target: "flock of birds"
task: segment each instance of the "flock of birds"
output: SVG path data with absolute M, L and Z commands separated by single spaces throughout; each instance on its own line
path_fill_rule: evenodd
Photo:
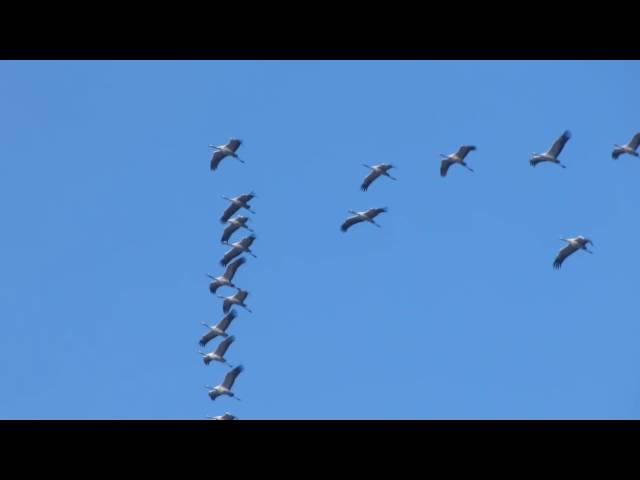
M 247 224 L 250 218 L 240 215 L 232 217 L 243 208 L 254 214 L 249 203 L 256 195 L 252 192 L 234 198 L 222 197 L 230 203 L 220 219 L 222 224 L 226 224 L 220 242 L 231 247 L 224 255 L 220 261 L 221 266 L 226 269 L 220 276 L 206 275 L 212 280 L 209 285 L 210 293 L 223 300 L 222 307 L 224 316 L 214 327 L 203 323 L 209 330 L 201 338 L 199 344 L 203 347 L 218 336 L 224 338 L 213 351 L 207 353 L 199 351 L 206 366 L 215 361 L 227 365 L 230 369 L 225 375 L 222 382 L 215 386 L 207 386 L 209 397 L 214 400 L 221 396 L 227 396 L 240 400 L 232 390 L 234 384 L 237 378 L 244 369 L 242 365 L 234 366 L 229 364 L 225 357 L 227 351 L 235 339 L 234 335 L 229 336 L 226 332 L 232 321 L 237 317 L 237 312 L 231 308 L 237 305 L 251 312 L 245 301 L 249 293 L 235 285 L 233 281 L 238 269 L 246 263 L 246 258 L 241 256 L 245 253 L 257 257 L 250 248 L 256 238 L 253 231 Z M 212 171 L 216 170 L 223 159 L 230 156 L 244 163 L 236 153 L 242 142 L 237 139 L 232 139 L 225 145 L 219 146 L 209 145 L 215 150 L 211 159 L 210 167 Z M 230 243 L 231 236 L 240 229 L 246 229 L 251 234 L 234 243 Z M 207 418 L 215 420 L 234 420 L 238 418 L 232 414 L 226 411 L 223 415 Z M 223 287 L 232 288 L 236 290 L 235 294 L 226 297 L 217 294 L 218 290 Z
M 559 161 L 559 156 L 571 137 L 570 131 L 566 130 L 554 142 L 549 150 L 543 153 L 533 153 L 530 159 L 530 163 L 533 168 L 544 161 L 556 164 L 563 168 L 567 167 Z M 593 242 L 588 238 L 580 235 L 572 238 L 561 238 L 567 245 L 559 251 L 553 263 L 554 269 L 559 269 L 567 257 L 579 250 L 583 250 L 589 253 L 594 253 L 586 247 Z M 458 164 L 473 172 L 465 160 L 469 153 L 477 149 L 475 145 L 463 145 L 454 153 L 448 155 L 440 154 L 443 159 L 440 166 L 440 177 L 446 177 L 450 168 L 454 165 Z M 380 227 L 374 220 L 379 214 L 386 212 L 387 208 L 372 208 L 362 212 L 348 211 L 354 215 L 350 217 L 341 225 L 341 230 L 345 232 L 356 223 L 367 222 Z M 388 173 L 394 166 L 390 164 L 382 164 L 371 166 L 362 164 L 371 170 L 369 174 L 364 180 L 361 186 L 361 191 L 367 191 L 372 183 L 379 177 L 384 176 L 397 180 Z M 639 157 L 638 148 L 640 144 L 640 133 L 636 133 L 628 144 L 622 145 L 615 144 L 611 157 L 615 160 L 624 154 Z
M 256 238 L 252 229 L 246 225 L 250 218 L 243 216 L 231 217 L 242 208 L 254 213 L 248 202 L 255 198 L 255 193 L 247 193 L 234 198 L 222 197 L 231 203 L 219 220 L 226 225 L 220 242 L 231 247 L 224 255 L 220 262 L 226 269 L 224 273 L 217 277 L 208 275 L 212 281 L 209 286 L 211 293 L 222 299 L 224 317 L 216 326 L 204 325 L 210 330 L 200 339 L 200 345 L 204 346 L 210 341 L 219 336 L 225 338 L 212 353 L 200 352 L 206 365 L 212 362 L 218 362 L 228 365 L 231 369 L 226 374 L 221 384 L 210 388 L 209 395 L 212 400 L 224 395 L 238 399 L 232 388 L 238 376 L 244 369 L 241 365 L 234 367 L 228 364 L 224 354 L 235 340 L 235 336 L 228 336 L 226 330 L 237 315 L 232 307 L 237 305 L 251 311 L 245 303 L 248 292 L 236 286 L 232 281 L 239 267 L 246 263 L 246 257 L 240 257 L 244 252 L 255 257 L 250 248 Z M 536 167 L 539 163 L 549 162 L 567 168 L 558 158 L 572 135 L 567 129 L 555 140 L 550 149 L 543 153 L 533 153 L 530 159 L 531 166 Z M 594 242 L 582 235 L 571 238 L 560 238 L 568 244 L 559 251 L 553 262 L 553 268 L 559 269 L 567 257 L 580 250 L 594 253 L 586 247 Z M 469 153 L 476 150 L 475 145 L 463 145 L 454 153 L 447 155 L 441 154 L 440 176 L 445 178 L 453 165 L 460 165 L 473 172 L 465 160 Z M 347 232 L 353 225 L 366 222 L 381 227 L 375 220 L 377 216 L 388 211 L 385 207 L 358 212 L 349 210 L 352 215 L 343 222 L 340 228 L 342 232 Z M 227 144 L 219 146 L 209 145 L 216 150 L 211 159 L 210 169 L 216 171 L 223 159 L 230 157 L 245 162 L 236 154 L 242 140 L 232 139 Z M 363 192 L 367 192 L 372 183 L 382 176 L 396 180 L 389 172 L 395 166 L 390 164 L 380 164 L 371 166 L 362 164 L 371 171 L 364 179 L 360 187 Z M 636 133 L 627 145 L 615 145 L 611 156 L 615 160 L 625 153 L 639 158 L 640 133 Z M 231 236 L 241 228 L 247 229 L 251 234 L 234 243 L 229 243 Z M 236 288 L 236 294 L 225 297 L 217 295 L 217 290 L 222 287 Z M 219 420 L 232 420 L 238 418 L 228 412 L 223 415 L 209 418 Z

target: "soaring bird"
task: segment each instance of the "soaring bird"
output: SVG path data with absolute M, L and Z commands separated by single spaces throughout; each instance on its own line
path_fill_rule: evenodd
M 225 297 L 221 296 L 216 296 L 224 300 L 223 305 L 223 313 L 227 313 L 233 305 L 237 305 L 242 307 L 246 309 L 247 311 L 252 312 L 249 308 L 244 302 L 249 294 L 246 290 L 238 289 L 234 295 Z
M 229 240 L 233 233 L 240 228 L 244 228 L 253 233 L 255 231 L 246 225 L 247 221 L 248 223 L 249 218 L 244 216 L 238 216 L 227 221 L 228 226 L 224 230 L 221 240 L 221 243 L 226 244 Z
M 214 171 L 216 170 L 223 159 L 229 156 L 238 160 L 244 164 L 244 160 L 240 159 L 236 152 L 242 143 L 241 140 L 232 138 L 227 144 L 219 146 L 209 145 L 209 147 L 215 150 L 212 156 L 210 166 L 211 170 Z
M 230 198 L 223 196 L 222 198 L 229 201 L 231 203 L 224 212 L 220 220 L 222 223 L 226 223 L 239 209 L 244 208 L 248 210 L 252 213 L 255 213 L 251 208 L 248 202 L 254 198 L 255 198 L 255 194 L 251 192 L 252 193 L 244 194 L 234 198 Z
M 227 286 L 235 288 L 235 286 L 232 281 L 239 267 L 245 263 L 246 263 L 246 259 L 244 257 L 240 257 L 229 264 L 226 269 L 223 275 L 217 277 L 207 274 L 207 276 L 213 280 L 209 285 L 209 289 L 212 294 L 215 294 L 218 288 L 223 286 Z
M 587 248 L 587 243 L 593 245 L 593 242 L 589 239 L 582 236 L 578 236 L 578 237 L 567 239 L 563 238 L 560 239 L 568 243 L 566 246 L 560 250 L 556 258 L 553 263 L 553 267 L 556 269 L 559 269 L 566 258 L 575 252 L 582 249 L 590 253 L 594 253 Z
M 382 175 L 389 177 L 393 180 L 398 180 L 387 172 L 391 169 L 396 167 L 390 164 L 380 164 L 371 166 L 364 164 L 362 165 L 368 168 L 372 170 L 371 171 L 364 180 L 361 186 L 361 191 L 367 191 L 372 182 Z
M 204 363 L 207 365 L 213 361 L 217 361 L 225 364 L 230 367 L 234 367 L 228 363 L 224 356 L 226 352 L 229 347 L 235 340 L 235 336 L 229 336 L 219 344 L 215 351 L 206 354 L 203 352 L 198 352 L 202 355 Z
M 640 156 L 637 151 L 637 149 L 640 143 L 640 133 L 636 133 L 630 142 L 626 145 L 621 146 L 614 143 L 615 148 L 612 153 L 612 158 L 617 159 L 621 155 L 626 153 L 637 157 Z
M 539 163 L 548 161 L 559 165 L 563 168 L 567 167 L 559 161 L 558 158 L 559 155 L 568 141 L 571 137 L 571 133 L 568 129 L 562 133 L 562 134 L 553 144 L 551 148 L 547 152 L 540 154 L 533 153 L 529 163 L 534 167 Z
M 387 212 L 387 208 L 385 207 L 383 208 L 373 208 L 363 212 L 358 212 L 350 210 L 348 211 L 354 215 L 348 218 L 340 227 L 343 232 L 346 232 L 349 228 L 355 224 L 362 222 L 368 222 L 380 227 L 373 219 L 378 215 L 383 212 Z
M 215 416 L 209 416 L 206 418 L 213 420 L 236 420 L 239 418 L 227 412 L 223 415 Z
M 225 395 L 232 397 L 238 400 L 240 400 L 231 390 L 235 381 L 237 377 L 244 369 L 243 365 L 239 365 L 230 370 L 225 376 L 222 384 L 215 386 L 216 387 L 207 386 L 205 387 L 211 389 L 208 393 L 212 401 L 220 396 Z
M 218 324 L 212 327 L 208 325 L 203 322 L 200 323 L 210 330 L 202 336 L 199 343 L 203 348 L 210 341 L 218 336 L 228 337 L 226 331 L 232 321 L 237 317 L 237 313 L 232 309 Z
M 453 154 L 448 155 L 440 154 L 440 156 L 445 158 L 441 161 L 440 174 L 443 178 L 446 176 L 449 168 L 454 164 L 459 164 L 463 166 L 472 172 L 474 171 L 466 164 L 464 160 L 468 153 L 472 151 L 476 150 L 476 146 L 470 145 L 464 145 L 459 148 L 459 150 Z
M 230 245 L 232 248 L 226 252 L 220 262 L 223 267 L 226 267 L 229 262 L 236 257 L 240 255 L 244 252 L 248 253 L 255 258 L 257 258 L 255 254 L 250 250 L 250 247 L 257 237 L 255 235 L 251 235 L 246 237 L 241 240 Z

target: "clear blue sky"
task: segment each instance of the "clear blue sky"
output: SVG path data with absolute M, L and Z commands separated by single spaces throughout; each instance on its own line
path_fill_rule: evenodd
M 442 62 L 211 61 L 189 62 L 85 61 L 14 62 L 0 62 L 0 203 L 2 211 L 0 307 L 3 329 L 0 339 L 0 419 L 199 419 L 229 411 L 244 419 L 369 419 L 640 418 L 640 321 L 638 287 L 640 257 L 633 241 L 640 233 L 640 159 L 628 156 L 611 160 L 613 143 L 626 143 L 640 129 L 639 62 Z M 220 383 L 227 368 L 216 363 L 205 367 L 197 351 L 203 322 L 216 323 L 222 316 L 220 300 L 209 294 L 206 273 L 220 274 L 222 195 L 233 196 L 254 190 L 255 258 L 240 269 L 235 282 L 250 291 L 252 314 L 242 310 L 230 329 L 237 339 L 227 353 L 229 362 L 247 367 L 234 387 L 242 403 L 224 396 L 212 403 L 203 385 Z M 561 156 L 568 169 L 545 163 L 533 169 L 528 162 L 530 153 L 544 151 L 565 128 L 574 134 Z M 223 144 L 233 135 L 245 140 L 240 152 L 247 164 L 226 159 L 216 173 L 209 172 L 210 143 Z M 556 272 L 551 264 L 565 236 L 591 236 L 595 255 L 577 252 Z M 339 228 L 349 211 L 381 206 L 390 210 L 377 218 L 383 229 L 361 223 L 344 235 Z M 478 145 L 467 159 L 475 174 L 455 165 L 444 179 L 439 176 L 440 153 L 451 153 L 464 143 Z M 365 194 L 358 189 L 366 173 L 361 163 L 396 163 L 398 182 L 381 178 Z

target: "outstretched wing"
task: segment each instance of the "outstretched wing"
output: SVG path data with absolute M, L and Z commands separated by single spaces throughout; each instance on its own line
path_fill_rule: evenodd
M 441 163 L 440 172 L 441 177 L 446 177 L 448 170 L 450 167 L 454 162 L 453 161 L 448 159 L 444 159 Z
M 640 133 L 636 133 L 638 134 L 635 134 L 631 141 L 628 145 L 630 149 L 636 150 L 640 144 Z
M 553 267 L 556 269 L 559 269 L 566 258 L 575 252 L 577 248 L 569 244 L 561 249 L 553 263 Z
M 345 232 L 352 226 L 363 221 L 362 217 L 356 216 L 355 215 L 350 217 L 341 225 L 341 231 Z
M 246 259 L 243 257 L 241 257 L 236 260 L 230 263 L 225 272 L 224 276 L 231 282 L 238 268 L 246 262 Z
M 221 223 L 226 223 L 231 217 L 234 214 L 239 210 L 240 206 L 236 205 L 235 203 L 231 203 L 224 212 L 220 220 Z
M 230 390 L 232 388 L 235 381 L 238 376 L 244 369 L 243 365 L 238 365 L 229 371 L 225 376 L 222 386 Z
M 238 139 L 231 139 L 227 145 L 226 146 L 229 150 L 235 153 L 238 149 L 242 143 L 242 141 Z
M 361 186 L 361 191 L 366 191 L 373 181 L 377 179 L 381 174 L 381 172 L 375 170 L 371 170 L 371 171 L 366 177 L 363 182 Z
M 226 252 L 222 259 L 220 260 L 220 264 L 224 267 L 226 267 L 229 263 L 229 262 L 242 253 L 240 249 L 239 249 L 235 247 Z
M 378 216 L 378 215 L 387 211 L 387 208 L 372 208 L 367 211 L 365 215 L 372 219 Z
M 615 160 L 617 160 L 619 156 L 620 156 L 625 153 L 625 150 L 621 148 L 615 148 L 612 153 L 612 158 Z
M 244 303 L 245 300 L 248 296 L 248 291 L 242 290 L 238 290 L 238 291 L 234 296 L 239 302 Z
M 221 239 L 221 242 L 224 243 L 228 242 L 231 236 L 234 232 L 240 228 L 240 225 L 230 224 L 224 229 Z
M 209 285 L 209 289 L 212 294 L 216 294 L 217 290 L 221 285 L 219 281 L 217 280 L 213 280 Z
M 464 160 L 464 159 L 470 151 L 476 150 L 476 147 L 472 145 L 462 145 L 456 153 L 456 156 L 462 160 Z
M 248 194 L 244 194 L 237 197 L 237 200 L 243 203 L 249 202 L 251 200 L 255 197 L 255 194 L 254 193 L 250 193 Z
M 545 158 L 539 157 L 535 157 L 531 159 L 530 160 L 530 164 L 534 167 L 538 164 L 542 162 L 547 161 Z
M 222 358 L 224 358 L 224 356 L 227 350 L 231 344 L 235 341 L 235 337 L 233 336 L 229 336 L 223 341 L 219 344 L 215 351 L 215 354 Z
M 214 171 L 216 170 L 223 159 L 229 155 L 221 150 L 217 150 L 213 153 L 210 164 L 210 168 L 213 172 Z
M 223 331 L 227 331 L 226 330 L 232 321 L 232 320 L 236 318 L 237 314 L 234 309 L 232 310 L 218 323 L 217 328 L 218 328 Z
M 555 159 L 559 155 L 568 141 L 571 137 L 570 131 L 566 130 L 554 143 L 548 153 L 550 155 Z
M 225 299 L 223 303 L 223 313 L 227 314 L 229 311 L 232 305 L 230 301 L 227 299 Z

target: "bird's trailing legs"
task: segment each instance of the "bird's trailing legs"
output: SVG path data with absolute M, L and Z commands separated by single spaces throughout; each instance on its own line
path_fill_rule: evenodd
M 469 171 L 473 172 L 475 171 L 466 164 L 467 163 L 462 163 L 463 166 L 469 170 Z

